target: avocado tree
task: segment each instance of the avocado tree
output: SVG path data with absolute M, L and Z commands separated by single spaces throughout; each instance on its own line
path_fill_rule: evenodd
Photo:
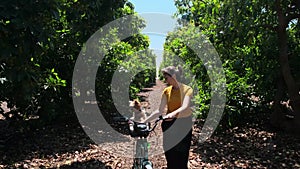
M 299 116 L 299 80 L 294 79 L 298 76 L 297 63 L 292 63 L 290 59 L 297 61 L 296 57 L 299 50 L 299 44 L 296 39 L 299 29 L 299 16 L 300 12 L 299 1 L 295 0 L 285 1 L 277 0 L 272 2 L 268 1 L 232 1 L 206 0 L 202 1 L 186 0 L 176 0 L 175 3 L 178 9 L 177 14 L 184 20 L 183 24 L 190 23 L 202 30 L 204 34 L 208 36 L 210 40 L 214 45 L 221 57 L 226 74 L 228 99 L 226 108 L 227 118 L 239 112 L 239 117 L 245 117 L 245 113 L 254 110 L 259 111 L 254 107 L 258 104 L 262 106 L 268 105 L 272 105 L 273 111 L 271 121 L 274 126 L 281 127 L 287 127 L 291 130 L 295 130 L 300 125 Z M 290 107 L 294 116 L 291 122 L 285 123 L 284 113 L 280 109 L 280 103 L 289 99 Z M 283 126 L 287 124 L 290 126 Z M 250 105 L 251 109 L 248 109 Z
M 74 114 L 72 99 L 72 78 L 75 62 L 80 51 L 89 37 L 104 25 L 120 17 L 134 13 L 134 8 L 132 4 L 127 1 L 95 0 L 80 1 L 76 0 L 70 0 L 28 1 L 18 0 L 10 1 L 4 0 L 0 2 L 0 35 L 1 39 L 0 46 L 0 102 L 6 101 L 11 111 L 8 113 L 0 109 L 0 113 L 7 119 L 29 119 L 32 117 L 38 117 L 45 122 L 49 122 L 60 117 L 69 116 Z M 141 48 L 146 48 L 149 40 L 142 35 L 137 35 L 123 41 L 120 45 L 126 47 L 130 44 L 130 50 L 137 51 Z M 140 29 L 142 25 L 136 23 L 132 23 L 136 29 Z M 113 51 L 119 51 L 111 49 L 111 55 L 114 55 Z

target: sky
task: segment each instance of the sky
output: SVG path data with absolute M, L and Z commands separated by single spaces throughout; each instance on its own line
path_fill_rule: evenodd
M 176 8 L 174 4 L 174 0 L 128 0 L 134 5 L 135 9 L 134 9 L 138 14 L 145 13 L 160 13 L 165 14 L 172 15 L 176 12 Z M 157 67 L 158 69 L 160 62 L 161 64 L 161 58 L 163 50 L 163 45 L 165 40 L 165 36 L 164 35 L 152 34 L 146 34 L 149 36 L 150 40 L 150 49 L 153 49 L 155 54 L 156 54 L 157 58 L 156 63 L 157 61 Z
M 167 14 L 172 15 L 175 13 L 176 9 L 175 5 L 174 4 L 174 0 L 128 0 L 135 5 L 135 11 L 138 13 L 143 13 L 154 12 Z M 150 39 L 151 41 L 150 48 L 157 49 L 163 49 L 163 45 L 165 37 L 162 35 L 157 35 L 149 34 Z
M 176 10 L 176 8 L 174 4 L 174 0 L 128 0 L 133 3 L 135 7 L 135 11 L 139 13 L 142 12 L 160 12 L 164 13 L 173 14 Z

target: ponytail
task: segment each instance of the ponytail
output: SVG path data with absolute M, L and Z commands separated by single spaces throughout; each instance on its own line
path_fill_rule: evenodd
M 182 66 L 178 65 L 180 66 L 177 66 L 177 68 L 175 72 L 176 72 L 176 76 L 178 81 L 182 82 L 183 80 L 183 70 Z

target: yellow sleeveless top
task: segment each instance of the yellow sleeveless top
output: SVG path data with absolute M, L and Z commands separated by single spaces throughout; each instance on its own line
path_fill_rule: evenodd
M 180 90 L 176 90 L 172 89 L 172 86 L 170 86 L 166 87 L 163 91 L 163 95 L 165 95 L 167 99 L 167 108 L 168 106 L 167 114 L 172 112 L 179 108 L 182 105 L 184 97 L 187 96 L 192 96 L 193 91 L 191 87 L 184 84 L 181 84 L 180 86 Z M 181 112 L 175 117 L 180 118 L 188 117 L 192 115 L 192 111 L 190 107 L 183 112 Z

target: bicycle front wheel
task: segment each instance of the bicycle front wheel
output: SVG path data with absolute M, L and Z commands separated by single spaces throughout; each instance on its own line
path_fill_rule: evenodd
M 146 164 L 145 169 L 153 169 L 151 165 L 147 165 Z
M 144 161 L 143 166 L 145 169 L 153 169 L 152 164 L 150 161 Z

